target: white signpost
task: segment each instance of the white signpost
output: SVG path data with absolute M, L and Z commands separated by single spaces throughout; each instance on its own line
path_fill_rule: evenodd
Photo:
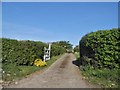
M 50 60 L 50 55 L 51 47 L 51 43 L 47 43 L 49 44 L 48 50 L 45 46 L 44 49 L 44 61 Z

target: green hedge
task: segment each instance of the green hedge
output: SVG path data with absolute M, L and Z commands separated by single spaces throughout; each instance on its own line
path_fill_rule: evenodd
M 25 42 L 25 40 L 23 41 L 14 40 L 12 39 L 2 38 L 2 63 L 4 64 L 8 64 L 23 65 L 33 65 L 33 63 L 36 58 L 40 58 L 43 59 L 44 51 L 43 53 L 44 46 L 47 47 L 49 46 L 45 43 L 38 41 L 37 42 L 33 41 L 26 40 Z M 55 55 L 63 54 L 65 49 L 60 46 L 54 45 L 52 45 L 52 56 L 57 56 Z
M 74 48 L 74 52 L 79 52 L 79 45 L 76 45 Z
M 51 51 L 51 58 L 53 56 L 57 56 L 66 52 L 66 49 L 63 47 L 58 45 L 52 44 Z
M 82 38 L 80 41 L 79 45 L 80 49 L 80 54 L 81 58 L 80 61 L 82 65 L 90 65 L 96 68 L 106 67 L 107 68 L 119 68 L 120 58 L 119 60 L 120 52 L 119 54 L 120 49 L 118 47 L 120 43 L 119 38 L 120 32 L 119 32 L 120 30 L 115 28 L 116 29 L 108 30 L 101 30 L 87 34 L 83 37 Z
M 17 65 L 32 65 L 34 60 L 37 58 L 41 58 L 43 54 L 43 49 L 45 45 L 46 47 L 46 44 L 41 42 L 37 42 L 26 40 L 28 41 L 20 41 L 9 39 L 3 38 L 2 41 L 2 62 L 6 64 L 11 63 L 13 63 Z

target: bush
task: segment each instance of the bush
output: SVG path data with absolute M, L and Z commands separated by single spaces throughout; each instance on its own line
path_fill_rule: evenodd
M 53 44 L 52 43 L 51 52 L 51 58 L 53 56 L 57 56 L 66 52 L 66 49 L 63 47 L 59 45 Z
M 37 58 L 41 58 L 43 55 L 43 47 L 47 45 L 46 44 L 41 42 L 37 42 L 31 41 L 27 40 L 29 41 L 20 41 L 9 39 L 3 38 L 2 41 L 2 47 L 3 45 L 2 52 L 2 58 L 3 56 L 2 61 L 2 63 L 6 64 L 10 63 L 14 64 L 13 63 L 17 65 L 33 65 L 34 60 Z
M 119 29 L 113 29 L 111 30 L 100 30 L 96 32 L 93 32 L 88 34 L 83 37 L 82 38 L 80 41 L 80 51 L 81 61 L 80 59 L 82 66 L 83 64 L 86 65 L 90 65 L 96 68 L 99 68 L 104 67 L 112 69 L 113 68 L 120 68 L 119 65 L 120 62 L 119 57 L 119 50 L 118 45 L 120 44 L 119 40 L 119 36 L 120 34 Z
M 79 52 L 79 45 L 76 45 L 74 48 L 74 52 Z
M 38 58 L 39 58 L 43 60 L 44 50 L 43 52 L 44 48 L 45 47 L 49 46 L 45 43 L 38 41 L 40 42 L 36 41 L 38 42 L 26 40 L 25 42 L 25 40 L 23 41 L 14 40 L 12 39 L 2 38 L 2 63 L 6 64 L 10 64 L 11 62 L 11 64 L 20 65 L 25 65 L 30 66 L 34 64 L 34 60 Z M 55 45 L 53 43 L 51 53 L 51 57 L 54 56 L 55 56 L 65 53 L 65 48 L 61 47 L 63 46 Z

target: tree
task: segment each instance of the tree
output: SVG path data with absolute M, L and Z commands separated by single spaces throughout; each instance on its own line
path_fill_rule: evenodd
M 58 42 L 53 42 L 53 44 L 56 44 L 63 47 L 67 50 L 72 50 L 72 45 L 73 47 L 72 43 L 71 45 L 69 41 L 56 41 Z

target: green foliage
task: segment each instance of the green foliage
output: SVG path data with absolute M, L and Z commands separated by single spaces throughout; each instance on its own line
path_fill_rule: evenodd
M 68 41 L 56 41 L 58 42 L 54 42 L 53 44 L 61 46 L 67 50 L 71 50 L 73 45 L 69 43 L 71 42 Z
M 43 69 L 42 68 L 34 66 L 17 66 L 13 64 L 9 64 L 7 65 L 3 64 L 3 68 L 4 72 L 2 75 L 2 79 L 5 81 L 15 81 L 15 80 L 23 78 L 23 76 L 29 75 L 30 74 L 36 71 L 37 70 Z
M 2 47 L 3 45 L 2 52 L 2 63 L 7 64 L 11 63 L 17 65 L 33 65 L 34 60 L 37 58 L 42 58 L 43 56 L 43 47 L 47 45 L 46 44 L 41 42 L 37 42 L 31 41 L 27 40 L 29 41 L 20 41 L 9 39 L 3 38 L 2 41 Z
M 120 64 L 119 57 L 120 52 L 119 54 L 120 49 L 118 47 L 120 43 L 119 41 L 119 37 L 120 33 L 118 29 L 114 29 L 110 30 L 101 30 L 94 32 L 88 34 L 83 37 L 82 38 L 80 41 L 80 48 L 81 64 L 84 65 L 82 64 L 86 65 L 90 65 L 96 68 L 99 68 L 104 67 L 112 69 L 113 68 L 119 68 L 119 62 Z
M 102 68 L 100 69 L 93 69 L 92 67 L 88 66 L 81 66 L 80 68 L 82 72 L 83 77 L 89 81 L 90 82 L 96 85 L 97 84 L 102 87 L 105 88 L 118 88 L 119 86 L 120 81 L 119 74 L 119 69 L 113 69 L 111 70 Z
M 17 65 L 33 65 L 34 61 L 36 58 L 40 58 L 43 59 L 44 52 L 43 50 L 45 49 L 43 48 L 49 46 L 45 43 L 41 42 L 29 41 L 30 40 L 24 41 L 19 41 L 11 39 L 2 38 L 2 63 L 6 64 L 10 64 L 11 63 Z M 65 53 L 65 48 L 63 48 L 63 47 L 59 45 L 55 45 L 53 44 L 52 46 L 51 57 L 54 56 L 55 56 Z
M 57 56 L 66 52 L 65 48 L 61 46 L 56 44 L 52 44 L 51 51 L 51 58 L 53 56 Z
M 76 45 L 74 48 L 74 52 L 79 52 L 79 45 Z

